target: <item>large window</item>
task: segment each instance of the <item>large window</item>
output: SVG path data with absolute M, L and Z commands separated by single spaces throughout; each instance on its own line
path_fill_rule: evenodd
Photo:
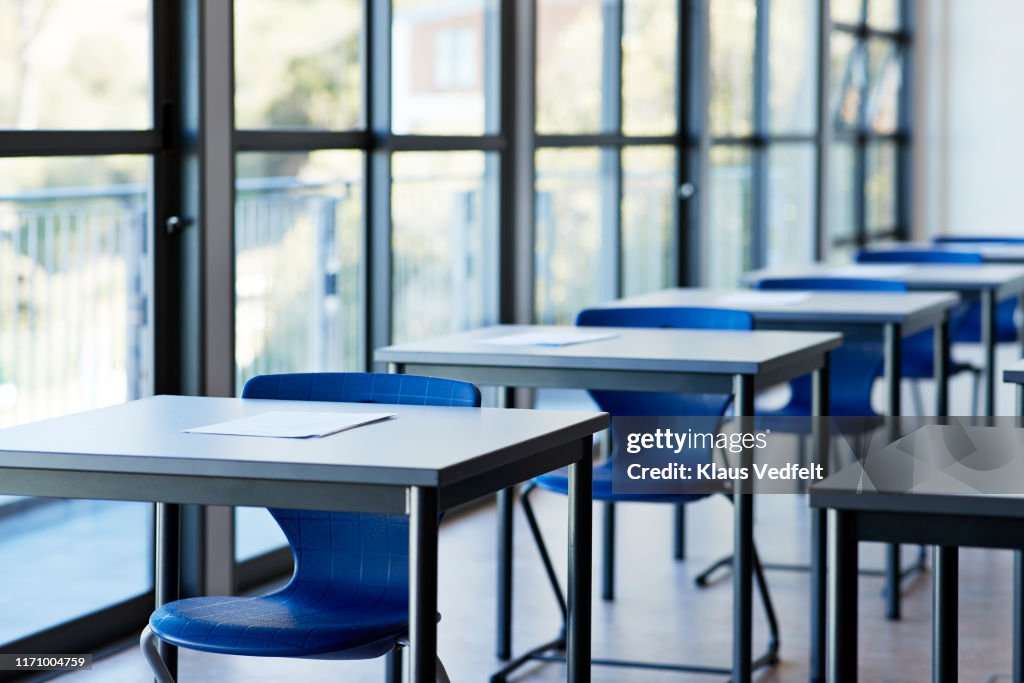
M 874 239 L 905 238 L 909 229 L 908 182 L 909 150 L 909 111 L 905 83 L 909 53 L 909 3 L 904 0 L 860 0 L 833 4 L 830 71 L 831 87 L 828 103 L 834 145 L 831 152 L 830 195 L 847 199 L 835 205 L 836 217 L 829 232 L 833 243 L 841 252 Z
M 235 307 L 235 392 L 253 375 L 271 372 L 366 370 L 374 346 L 446 333 L 496 321 L 498 296 L 497 248 L 502 137 L 499 130 L 497 81 L 498 33 L 496 0 L 397 0 L 365 14 L 367 4 L 356 1 L 312 0 L 299 12 L 286 0 L 235 0 L 234 5 L 235 126 L 236 130 L 234 239 Z M 237 511 L 236 558 L 246 562 L 282 545 L 283 537 L 264 510 Z M 366 59 L 367 35 L 376 48 Z
M 676 281 L 678 156 L 688 151 L 679 147 L 679 20 L 676 3 L 647 0 L 538 0 L 536 23 L 536 114 L 534 271 L 535 315 L 538 322 L 571 323 L 579 309 L 626 293 L 635 294 L 668 286 Z
M 746 269 L 803 263 L 818 257 L 843 258 L 853 246 L 875 239 L 905 236 L 909 220 L 905 198 L 908 152 L 907 115 L 902 88 L 908 41 L 902 0 L 846 0 L 831 2 L 831 21 L 818 15 L 821 4 L 818 0 L 716 0 L 708 4 L 710 15 L 710 93 L 708 129 L 711 144 L 707 173 L 711 185 L 705 215 L 706 259 L 705 283 L 733 287 Z M 822 46 L 821 26 L 833 26 Z M 830 129 L 822 132 L 820 122 L 823 111 Z M 820 92 L 823 78 L 830 83 L 829 92 Z
M 155 158 L 160 138 L 153 130 L 155 85 L 151 72 L 155 51 L 148 0 L 110 0 L 102 11 L 73 0 L 0 0 L 0 427 L 126 401 L 152 394 L 154 381 L 153 289 L 153 223 Z M 145 594 L 152 590 L 151 505 L 104 501 L 72 501 L 0 496 L 0 583 L 10 588 L 0 598 L 0 646 L 21 642 L 22 652 L 45 646 L 54 629 L 87 618 L 92 626 L 63 637 L 62 650 L 89 651 L 102 643 L 103 634 L 125 629 L 111 613 L 144 617 Z

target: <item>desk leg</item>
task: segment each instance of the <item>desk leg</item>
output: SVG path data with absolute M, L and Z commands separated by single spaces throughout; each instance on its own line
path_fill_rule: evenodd
M 824 683 L 826 674 L 825 646 L 827 634 L 826 624 L 827 602 L 827 511 L 815 507 L 811 512 L 811 582 L 810 633 L 810 683 Z M 821 465 L 824 477 L 828 475 L 829 463 L 830 433 L 825 417 L 829 412 L 829 370 L 827 355 L 824 366 L 813 374 L 813 413 L 815 418 L 813 428 L 814 463 Z
M 954 546 L 935 546 L 934 551 L 932 663 L 932 683 L 957 683 L 958 647 L 957 627 L 958 621 L 958 548 Z
M 567 666 L 567 682 L 572 683 L 589 683 L 591 678 L 592 520 L 592 436 L 581 440 L 581 459 L 569 468 L 569 524 L 568 591 Z
M 829 560 L 829 594 L 828 617 L 830 626 L 828 636 L 828 657 L 829 683 L 856 683 L 858 652 L 857 635 L 858 627 L 858 551 L 856 535 L 856 519 L 854 513 L 846 511 L 831 511 L 831 519 L 833 523 L 831 554 Z
M 409 609 L 410 619 L 409 631 L 410 637 L 410 683 L 434 683 L 436 679 L 437 651 L 437 602 L 438 560 L 438 496 L 436 488 L 412 487 L 410 491 L 409 567 L 410 583 Z
M 1024 683 L 1024 551 L 1016 550 L 1014 554 L 1014 609 L 1013 632 L 1013 683 Z
M 940 417 L 948 415 L 948 387 L 949 375 L 950 341 L 949 322 L 948 315 L 944 315 L 941 323 L 934 327 L 934 373 L 936 385 L 936 410 L 935 415 Z
M 984 371 L 985 375 L 983 408 L 985 416 L 995 416 L 995 367 L 996 333 L 996 294 L 994 289 L 986 289 L 981 294 L 981 337 L 984 354 Z
M 752 674 L 752 600 L 753 542 L 753 498 L 750 480 L 737 480 L 734 484 L 734 530 L 733 585 L 734 598 L 733 613 L 733 630 L 732 683 L 750 683 Z M 750 419 L 754 412 L 754 381 L 751 375 L 740 375 L 735 378 L 735 415 L 741 421 L 740 430 L 746 432 L 751 430 Z M 742 466 L 750 467 L 751 452 L 746 449 L 742 455 Z
M 901 353 L 902 335 L 901 326 L 897 324 L 886 324 L 884 331 L 884 349 L 887 401 L 887 412 L 890 417 L 899 417 L 901 413 Z M 891 543 L 887 547 L 885 572 L 886 618 L 890 620 L 899 620 L 901 616 L 901 576 L 900 545 Z
M 176 504 L 157 503 L 155 518 L 156 571 L 155 584 L 156 608 L 180 598 L 180 506 Z M 178 673 L 177 648 L 159 639 L 158 646 L 159 653 L 172 677 L 177 679 Z
M 511 657 L 512 640 L 513 562 L 513 525 L 515 488 L 507 488 L 498 492 L 496 501 L 497 513 L 497 558 L 496 655 L 499 660 L 506 661 Z M 508 408 L 511 402 L 511 390 L 506 387 L 497 387 L 497 403 L 499 408 Z

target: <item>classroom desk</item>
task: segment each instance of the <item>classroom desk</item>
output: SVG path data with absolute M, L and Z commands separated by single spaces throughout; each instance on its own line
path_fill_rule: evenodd
M 757 391 L 812 372 L 819 386 L 815 414 L 827 414 L 828 352 L 841 344 L 841 335 L 830 333 L 759 331 L 684 330 L 586 327 L 587 332 L 609 331 L 617 335 L 611 339 L 567 346 L 499 346 L 482 342 L 488 338 L 525 332 L 564 329 L 551 326 L 507 325 L 484 328 L 433 339 L 377 349 L 374 360 L 388 363 L 390 371 L 440 376 L 500 387 L 534 387 L 677 392 L 735 393 L 735 415 L 749 416 L 754 414 L 754 396 Z M 732 681 L 750 683 L 752 668 L 752 569 L 753 497 L 738 487 L 734 499 L 734 580 Z M 511 653 L 512 492 L 506 489 L 499 497 L 498 656 L 506 660 Z M 823 558 L 826 528 L 815 520 L 812 536 L 815 562 Z M 824 587 L 821 583 L 820 600 L 814 600 L 816 624 L 824 625 Z
M 827 652 L 830 683 L 856 682 L 857 676 L 858 541 L 872 541 L 927 544 L 934 546 L 932 657 L 932 680 L 941 683 L 957 681 L 957 602 L 958 552 L 959 546 L 1015 549 L 1015 579 L 1018 597 L 1015 603 L 1014 680 L 1021 681 L 1021 654 L 1020 553 L 1024 548 L 1024 439 L 1024 430 L 1007 427 L 964 427 L 957 425 L 928 425 L 869 456 L 867 466 L 857 461 L 810 487 L 810 504 L 817 509 L 830 511 L 832 542 L 829 560 L 829 623 Z M 1000 438 L 1000 448 L 974 447 L 993 438 Z
M 386 405 L 397 417 L 318 439 L 284 439 L 182 433 L 186 429 L 264 412 L 293 410 L 379 412 L 381 405 L 169 396 L 159 396 L 115 406 L 0 430 L 0 493 L 50 497 L 149 501 L 157 503 L 157 540 L 156 593 L 158 605 L 178 599 L 178 504 L 253 506 L 404 514 L 410 517 L 410 676 L 415 683 L 435 682 L 437 591 L 437 547 L 439 514 L 449 508 L 563 466 L 570 466 L 569 543 L 570 576 L 569 681 L 590 681 L 591 471 L 592 435 L 610 424 L 605 413 L 485 409 Z M 162 652 L 174 672 L 177 653 L 164 643 Z
M 903 282 L 913 291 L 953 291 L 970 300 L 980 300 L 982 328 L 981 334 L 984 359 L 985 386 L 983 396 L 983 413 L 989 417 L 995 414 L 995 385 L 996 379 L 995 356 L 996 302 L 1012 297 L 1024 298 L 1024 265 L 985 264 L 979 265 L 872 264 L 860 264 L 841 266 L 817 263 L 802 267 L 753 271 L 744 275 L 744 282 L 751 284 L 763 279 L 775 277 L 837 277 L 885 279 Z
M 956 294 L 943 292 L 894 293 L 890 292 L 780 291 L 724 290 L 707 288 L 671 288 L 608 302 L 602 307 L 708 307 L 744 310 L 753 315 L 755 329 L 831 331 L 842 333 L 845 339 L 884 339 L 884 375 L 887 383 L 886 414 L 901 415 L 899 340 L 929 328 L 936 332 L 936 360 L 947 358 L 949 341 L 948 320 L 950 312 L 960 299 Z M 945 415 L 948 411 L 948 368 L 944 363 L 937 369 L 936 415 Z

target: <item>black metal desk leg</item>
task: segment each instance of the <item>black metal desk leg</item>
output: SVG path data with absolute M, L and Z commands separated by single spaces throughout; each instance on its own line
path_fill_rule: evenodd
M 498 492 L 496 501 L 497 511 L 497 558 L 496 657 L 504 662 L 511 657 L 512 645 L 513 557 L 513 523 L 515 488 L 508 488 Z M 511 403 L 511 390 L 506 387 L 497 387 L 497 407 L 507 408 Z
M 1014 593 L 1013 646 L 1013 683 L 1021 683 L 1024 679 L 1024 551 L 1016 550 L 1014 554 Z
M 733 579 L 734 602 L 733 611 L 733 655 L 732 660 L 733 674 L 732 683 L 750 683 L 752 674 L 752 612 L 753 532 L 753 498 L 750 479 L 734 481 L 734 534 Z M 741 422 L 739 428 L 742 433 L 751 431 L 751 418 L 754 412 L 754 380 L 749 374 L 735 377 L 735 415 Z M 740 455 L 743 459 L 741 466 L 751 467 L 751 452 L 746 450 Z
M 833 526 L 830 532 L 833 538 L 829 560 L 828 659 L 829 683 L 856 683 L 858 651 L 857 637 L 858 607 L 858 552 L 854 512 L 831 511 Z
M 950 345 L 949 323 L 948 315 L 944 315 L 942 322 L 934 327 L 934 347 L 935 351 L 934 364 L 934 373 L 936 384 L 936 416 L 948 416 L 948 392 Z
M 435 683 L 437 655 L 437 605 L 438 553 L 438 496 L 436 488 L 412 487 L 410 492 L 409 548 L 410 600 L 410 657 L 410 683 Z
M 933 597 L 932 678 L 933 683 L 956 683 L 958 658 L 957 654 L 958 642 L 957 632 L 958 618 L 958 548 L 954 546 L 935 546 L 934 553 Z
M 511 657 L 512 598 L 513 530 L 514 488 L 507 488 L 498 492 L 497 497 L 498 528 L 497 567 L 497 629 L 496 656 L 503 661 Z
M 983 408 L 985 416 L 995 416 L 995 356 L 996 334 L 996 293 L 994 289 L 986 289 L 981 294 L 981 337 L 984 354 L 984 371 L 985 375 Z
M 884 348 L 887 402 L 887 414 L 892 417 L 899 417 L 901 413 L 901 353 L 902 335 L 901 326 L 897 324 L 886 324 L 884 330 Z M 900 548 L 898 544 L 887 545 L 885 573 L 886 618 L 892 620 L 899 620 L 901 615 L 900 593 L 901 587 L 901 573 Z
M 175 601 L 180 597 L 180 506 L 175 504 L 157 503 L 155 512 L 156 534 L 155 542 L 156 548 L 156 568 L 155 585 L 156 607 Z M 172 677 L 177 679 L 178 671 L 177 648 L 159 639 L 158 650 Z
M 592 437 L 588 436 L 580 441 L 582 451 L 580 460 L 569 467 L 569 503 L 568 614 L 567 641 L 567 682 L 572 683 L 588 683 L 591 679 L 591 640 L 592 538 Z
M 810 637 L 810 683 L 824 683 L 826 674 L 826 663 L 825 648 L 827 633 L 827 512 L 823 509 L 811 509 L 811 588 Z M 827 420 L 823 417 L 829 413 L 829 368 L 827 357 L 825 365 L 815 373 L 812 379 L 815 422 L 813 426 L 813 462 L 820 465 L 825 476 L 829 473 L 829 458 L 830 436 Z

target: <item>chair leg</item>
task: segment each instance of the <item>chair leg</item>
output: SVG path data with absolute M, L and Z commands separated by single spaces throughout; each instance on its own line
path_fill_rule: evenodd
M 614 601 L 615 567 L 616 516 L 616 507 L 614 502 L 605 502 L 603 506 L 602 582 L 602 600 L 609 601 Z
M 436 663 L 436 683 L 451 683 L 450 677 L 449 677 L 441 659 L 437 656 Z
M 536 486 L 532 482 L 524 485 L 520 496 L 523 510 L 526 517 L 530 531 L 542 560 L 545 571 L 562 613 L 563 621 L 563 632 L 568 619 L 567 603 L 550 558 L 548 550 L 544 541 L 531 504 L 528 496 Z
M 918 380 L 911 380 L 911 386 L 915 412 L 915 416 L 924 416 L 924 406 L 921 388 L 921 382 Z
M 681 561 L 685 559 L 686 532 L 685 519 L 685 505 L 680 504 L 675 506 L 674 523 L 674 559 Z
M 980 395 L 980 388 L 982 372 L 981 372 L 980 368 L 976 368 L 973 373 L 974 377 L 972 401 L 972 417 L 978 417 L 979 413 Z
M 778 663 L 778 653 L 780 645 L 780 635 L 777 617 L 771 597 L 761 561 L 755 547 L 753 554 L 754 577 L 757 584 L 769 629 L 769 637 L 766 658 L 768 666 Z
M 158 683 L 175 683 L 174 679 L 171 675 L 159 654 L 158 647 L 158 639 L 149 626 L 147 625 L 142 632 L 140 639 L 140 647 L 144 658 Z
M 396 647 L 385 655 L 385 683 L 403 683 L 403 667 L 402 652 L 400 648 Z

